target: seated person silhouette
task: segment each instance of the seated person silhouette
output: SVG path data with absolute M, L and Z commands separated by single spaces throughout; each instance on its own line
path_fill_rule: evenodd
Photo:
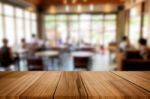
M 5 68 L 9 68 L 9 66 L 13 63 L 13 59 L 11 49 L 8 45 L 8 40 L 7 39 L 3 39 L 2 43 L 3 41 L 3 45 L 0 50 L 0 60 L 1 66 Z

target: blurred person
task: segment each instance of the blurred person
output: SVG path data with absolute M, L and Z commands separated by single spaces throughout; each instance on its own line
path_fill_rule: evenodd
M 122 39 L 121 44 L 120 42 L 119 47 L 120 51 L 123 51 L 124 52 L 128 50 L 131 46 L 129 41 L 127 37 L 125 36 L 123 36 Z
M 14 63 L 13 55 L 11 49 L 8 45 L 8 40 L 7 39 L 3 39 L 2 41 L 3 45 L 0 50 L 1 55 L 0 53 L 0 59 L 2 67 L 6 68 L 6 70 L 9 69 L 9 66 L 12 65 L 13 61 Z
M 32 35 L 31 40 L 29 44 L 29 54 L 28 52 L 29 56 L 33 56 L 37 49 L 38 49 L 39 45 L 39 40 L 34 33 L 33 35 L 32 33 L 31 37 Z
M 139 47 L 140 53 L 140 55 L 143 57 L 141 58 L 147 59 L 149 54 L 149 49 L 147 45 L 147 40 L 143 38 L 141 38 L 140 40 L 139 38 L 139 43 L 140 49 Z
M 39 44 L 39 40 L 36 36 L 35 34 L 30 35 L 33 36 L 31 38 L 31 42 L 29 42 L 33 45 L 37 45 L 36 46 Z
M 21 49 L 27 49 L 28 48 L 28 44 L 26 42 L 25 38 L 22 38 L 21 41 Z

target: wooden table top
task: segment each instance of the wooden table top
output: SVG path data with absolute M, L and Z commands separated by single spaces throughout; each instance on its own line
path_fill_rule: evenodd
M 59 72 L 56 71 L 52 72 L 0 72 L 0 99 L 150 99 L 150 72 Z
M 89 51 L 75 51 L 70 54 L 74 57 L 90 57 L 94 56 L 94 53 L 93 53 Z
M 59 55 L 59 51 L 50 50 L 48 51 L 44 51 L 38 52 L 34 55 L 39 57 L 44 56 L 45 58 L 45 56 L 49 57 L 54 56 L 58 56 Z

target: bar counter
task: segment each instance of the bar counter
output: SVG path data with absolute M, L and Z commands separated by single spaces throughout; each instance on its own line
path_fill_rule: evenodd
M 145 72 L 94 72 L 65 72 L 53 71 L 55 72 L 49 71 L 51 72 L 0 72 L 0 99 L 150 99 L 150 73 L 149 71 Z

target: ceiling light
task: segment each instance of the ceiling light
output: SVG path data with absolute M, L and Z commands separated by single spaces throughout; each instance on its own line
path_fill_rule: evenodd
M 63 4 L 67 4 L 67 0 L 63 0 Z
M 85 2 L 87 2 L 87 0 L 82 0 Z
M 78 0 L 72 0 L 72 2 L 74 5 L 77 1 Z
M 82 6 L 80 5 L 77 6 L 77 11 L 80 12 L 82 12 Z
M 49 11 L 51 14 L 57 13 L 56 12 L 56 7 L 55 6 L 50 6 Z
M 94 9 L 94 5 L 92 3 L 89 7 L 90 11 L 93 11 Z
M 69 5 L 65 6 L 65 11 L 68 12 L 70 11 L 70 7 L 68 6 Z

